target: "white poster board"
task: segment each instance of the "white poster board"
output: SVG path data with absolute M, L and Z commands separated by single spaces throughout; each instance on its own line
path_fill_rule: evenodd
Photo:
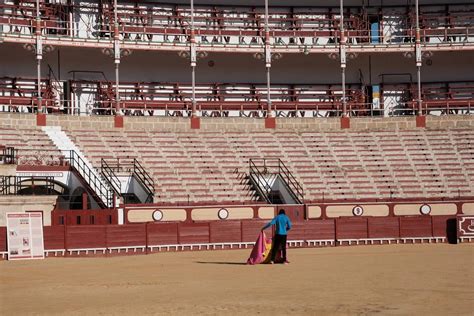
M 7 224 L 8 260 L 39 259 L 44 259 L 44 251 L 43 228 L 42 213 L 6 213 Z

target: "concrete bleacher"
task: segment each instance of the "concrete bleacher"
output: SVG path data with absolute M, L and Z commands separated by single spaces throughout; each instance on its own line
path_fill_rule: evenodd
M 57 149 L 53 143 L 45 133 L 40 128 L 32 127 L 18 129 L 18 128 L 2 126 L 0 129 L 0 145 L 12 147 L 18 150 L 18 164 L 35 165 L 59 165 L 60 163 L 61 152 Z
M 256 199 L 243 175 L 248 172 L 248 158 L 277 157 L 282 159 L 304 188 L 305 200 L 371 199 L 474 196 L 474 135 L 471 129 L 368 131 L 311 132 L 306 131 L 208 132 L 156 132 L 141 130 L 119 130 L 115 129 L 96 131 L 85 129 L 68 129 L 67 133 L 88 157 L 94 166 L 99 167 L 101 158 L 126 160 L 136 158 L 154 176 L 157 202 L 252 202 Z

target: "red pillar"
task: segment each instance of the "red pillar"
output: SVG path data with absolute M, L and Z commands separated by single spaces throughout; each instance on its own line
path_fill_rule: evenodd
M 37 113 L 36 116 L 36 122 L 37 126 L 46 126 L 46 114 L 44 113 Z
M 87 193 L 84 192 L 82 195 L 82 208 L 83 210 L 87 209 L 88 203 L 88 197 Z
M 123 128 L 124 126 L 124 117 L 121 115 L 115 115 L 114 118 L 114 127 L 117 128 Z
M 200 129 L 200 117 L 196 116 L 192 116 L 191 119 L 191 129 Z
M 341 116 L 340 120 L 341 128 L 342 129 L 349 129 L 350 127 L 350 117 L 346 116 Z
M 416 116 L 416 127 L 421 128 L 425 128 L 426 126 L 426 116 L 422 115 L 418 115 L 420 116 Z
M 274 117 L 266 117 L 265 120 L 265 128 L 270 129 L 275 129 L 276 127 L 276 118 Z

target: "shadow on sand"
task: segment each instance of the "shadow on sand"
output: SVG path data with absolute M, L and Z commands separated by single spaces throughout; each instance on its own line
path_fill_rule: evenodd
M 198 261 L 195 263 L 204 264 L 218 264 L 235 265 L 247 265 L 247 263 L 243 262 L 208 262 Z

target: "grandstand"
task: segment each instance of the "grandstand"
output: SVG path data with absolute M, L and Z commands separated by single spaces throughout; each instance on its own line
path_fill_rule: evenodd
M 45 254 L 82 255 L 93 253 L 147 252 L 170 250 L 218 249 L 250 246 L 263 221 L 271 218 L 279 207 L 285 207 L 296 226 L 288 244 L 294 247 L 327 246 L 366 243 L 472 241 L 474 232 L 462 228 L 474 213 L 474 77 L 470 68 L 474 63 L 474 6 L 471 1 L 401 0 L 373 1 L 357 0 L 312 2 L 307 0 L 261 2 L 197 1 L 5 1 L 0 6 L 0 151 L 0 252 L 7 258 L 5 214 L 13 204 L 24 205 L 20 212 L 43 211 Z

